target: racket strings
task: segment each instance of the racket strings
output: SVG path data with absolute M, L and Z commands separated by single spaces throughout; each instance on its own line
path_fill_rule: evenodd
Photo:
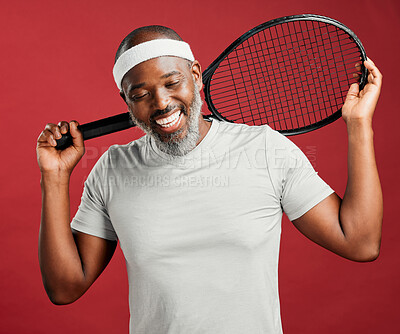
M 244 85 L 245 84 L 250 83 L 252 83 L 252 82 L 254 78 L 250 75 L 243 75 L 243 73 L 241 73 L 242 78 L 245 78 L 245 76 L 247 80 L 243 80 Z M 229 80 L 228 80 L 226 85 L 222 87 L 216 88 L 215 87 L 215 91 L 220 89 L 227 90 L 225 89 L 229 87 Z M 237 93 L 237 88 L 234 93 L 226 95 L 222 98 L 231 97 L 229 96 L 235 97 Z M 258 82 L 257 88 L 258 87 L 266 87 L 267 85 L 265 79 L 264 81 L 264 85 L 263 85 Z M 234 101 L 237 99 L 233 98 L 229 100 L 226 101 Z M 264 62 L 265 60 L 265 56 L 263 61 L 263 59 L 260 59 L 260 62 Z M 216 97 L 215 100 L 216 101 L 219 99 L 221 99 L 221 97 Z M 278 64 L 284 64 L 284 62 L 279 62 L 278 60 Z M 295 74 L 293 70 L 292 69 L 291 73 L 292 71 L 293 77 Z M 338 77 L 344 77 L 344 75 L 338 75 Z M 224 77 L 228 77 L 230 76 L 226 76 Z M 234 106 L 234 104 L 231 105 Z
M 210 85 L 210 96 L 218 112 L 227 119 L 254 125 L 268 124 L 276 130 L 288 130 L 308 126 L 328 117 L 342 107 L 349 85 L 357 80 L 352 77 L 357 71 L 354 65 L 359 61 L 360 53 L 357 46 L 344 31 L 332 25 L 315 21 L 294 21 L 265 29 L 250 37 L 229 54 L 221 63 L 213 75 Z
M 229 78 L 231 77 L 231 75 L 227 75 L 223 77 L 228 79 L 227 81 L 226 79 L 226 84 L 225 86 L 221 86 L 214 88 L 214 92 L 216 92 L 220 90 L 227 91 L 227 89 L 231 87 L 230 85 L 231 85 Z M 252 81 L 252 77 L 251 73 L 246 75 L 242 75 L 243 81 L 242 83 L 245 84 L 249 83 Z M 341 73 L 343 74 L 338 74 L 337 77 L 341 81 L 347 82 L 347 74 L 345 73 Z M 235 95 L 237 94 L 234 93 L 230 94 L 225 95 L 227 96 L 237 96 Z M 292 72 L 293 76 L 294 78 L 296 74 L 292 69 L 291 74 Z M 347 64 L 343 64 L 338 66 L 339 67 L 343 67 Z M 295 77 L 299 78 L 299 76 Z M 217 100 L 218 98 L 214 99 Z M 353 62 L 350 63 L 353 64 Z
M 254 47 L 258 45 L 262 45 L 263 42 L 259 42 L 261 43 L 251 45 L 241 46 L 236 49 L 236 51 L 239 50 L 244 50 L 241 54 L 241 56 L 247 57 L 253 55 L 254 51 L 252 51 L 252 47 Z M 352 51 L 346 55 L 357 53 L 359 54 L 358 50 L 354 50 L 354 43 L 350 41 L 345 44 L 341 44 L 342 48 L 340 50 L 340 56 L 347 53 L 344 51 Z M 304 45 L 304 48 L 299 52 L 309 56 L 309 51 L 313 51 L 313 48 L 310 46 L 308 47 Z M 232 65 L 239 64 L 242 62 L 238 59 L 235 60 L 237 61 L 232 61 L 232 58 L 230 64 Z M 221 63 L 219 66 L 221 67 L 228 66 L 227 64 Z M 286 51 L 294 50 L 293 51 L 294 53 L 295 48 L 287 48 Z M 325 54 L 323 55 L 329 59 L 329 54 Z M 343 47 L 345 46 L 349 46 L 349 48 L 345 49 Z M 334 53 L 331 54 L 332 58 L 331 59 L 333 59 Z M 330 41 L 329 41 L 332 45 L 334 43 Z M 258 52 L 258 50 L 255 51 Z

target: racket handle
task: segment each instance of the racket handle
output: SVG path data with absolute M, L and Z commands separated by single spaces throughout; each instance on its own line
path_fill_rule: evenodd
M 120 114 L 92 122 L 80 125 L 78 127 L 82 133 L 84 141 L 86 140 L 112 133 L 127 129 L 135 126 L 128 112 Z M 63 134 L 61 138 L 56 140 L 57 144 L 55 148 L 61 150 L 62 150 L 72 145 L 72 137 L 69 132 L 65 134 Z

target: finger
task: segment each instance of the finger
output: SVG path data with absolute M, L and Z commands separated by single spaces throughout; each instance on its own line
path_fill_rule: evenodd
M 60 129 L 61 134 L 66 134 L 69 130 L 69 123 L 65 121 L 62 121 L 58 123 L 58 125 Z
M 347 95 L 346 99 L 350 99 L 350 100 L 355 98 L 358 97 L 359 93 L 359 87 L 358 83 L 353 83 L 350 87 L 348 92 Z
M 73 139 L 73 145 L 76 147 L 80 148 L 84 147 L 84 145 L 82 133 L 79 129 L 78 127 L 79 123 L 76 121 L 72 121 L 69 123 L 70 133 Z
M 46 136 L 48 136 L 47 131 L 49 130 L 43 130 L 39 135 L 37 141 L 39 143 L 46 143 L 48 141 L 48 137 Z
M 372 61 L 368 60 L 364 62 L 364 66 L 366 67 L 370 74 L 368 79 L 374 80 L 374 83 L 379 84 L 381 84 L 382 78 L 382 74 Z M 370 76 L 371 74 L 371 78 Z
M 46 129 L 40 134 L 38 141 L 40 143 L 46 143 L 46 142 L 51 146 L 56 146 L 56 141 L 54 137 L 54 135 L 50 130 Z
M 374 79 L 374 76 L 373 75 L 369 70 L 368 75 L 368 79 L 367 77 L 368 80 L 367 81 L 372 83 Z
M 367 57 L 367 61 L 371 62 L 375 67 L 375 64 L 371 59 Z
M 58 125 L 52 123 L 48 123 L 44 129 L 49 131 L 53 134 L 54 138 L 58 139 L 61 138 L 61 134 L 60 129 Z
M 359 73 L 361 70 L 361 63 L 356 63 L 355 66 L 356 69 Z

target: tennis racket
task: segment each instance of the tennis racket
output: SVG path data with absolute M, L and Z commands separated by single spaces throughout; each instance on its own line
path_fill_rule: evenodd
M 331 18 L 310 14 L 283 17 L 266 22 L 248 31 L 231 44 L 203 73 L 204 92 L 210 115 L 204 115 L 205 118 L 215 118 L 222 121 L 259 125 L 265 124 L 285 135 L 294 135 L 308 132 L 329 124 L 339 118 L 349 88 L 352 83 L 359 82 L 361 91 L 367 80 L 367 71 L 363 64 L 366 59 L 366 53 L 359 39 L 351 30 L 341 23 Z M 133 123 L 128 112 L 79 126 L 85 140 L 133 127 Z M 67 133 L 58 140 L 56 148 L 62 149 L 72 144 L 72 137 Z M 360 67 L 356 68 L 356 63 L 360 63 Z

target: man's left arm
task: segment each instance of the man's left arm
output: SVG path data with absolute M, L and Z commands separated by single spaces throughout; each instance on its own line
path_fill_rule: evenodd
M 345 193 L 342 200 L 335 192 L 293 222 L 297 229 L 310 239 L 325 248 L 343 257 L 356 261 L 372 261 L 378 257 L 380 248 L 383 207 L 382 191 L 375 159 L 373 140 L 372 119 L 375 108 L 380 92 L 382 81 L 382 74 L 370 59 L 363 63 L 369 72 L 367 84 L 360 93 L 357 84 L 353 84 L 350 88 L 344 105 L 342 109 L 342 115 L 347 127 L 348 139 L 348 179 Z

